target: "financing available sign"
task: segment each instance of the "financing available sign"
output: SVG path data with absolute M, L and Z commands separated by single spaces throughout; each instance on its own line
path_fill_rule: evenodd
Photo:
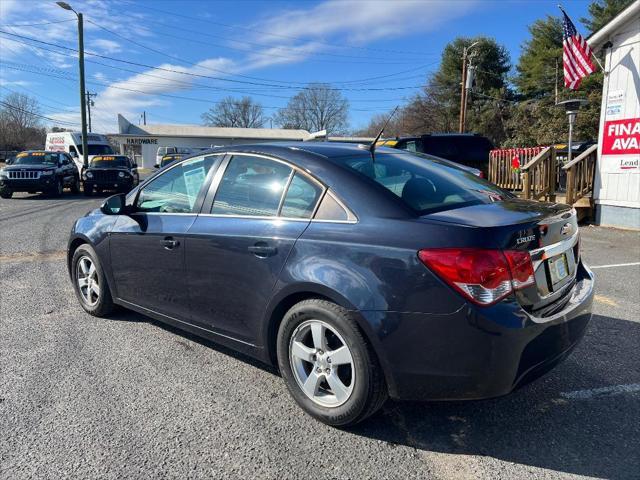
M 625 158 L 620 158 L 619 169 L 638 169 L 640 161 L 640 118 L 629 119 L 606 121 L 604 125 L 604 132 L 602 150 L 602 155 L 617 156 L 625 156 Z

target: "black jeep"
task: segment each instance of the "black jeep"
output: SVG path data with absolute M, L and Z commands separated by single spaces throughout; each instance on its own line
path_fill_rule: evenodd
M 87 168 L 83 170 L 82 176 L 85 195 L 90 196 L 94 191 L 101 192 L 107 190 L 113 190 L 119 192 L 127 192 L 139 184 L 139 175 L 137 170 L 137 166 L 128 156 L 120 155 L 104 155 L 93 157 Z
M 71 157 L 66 152 L 38 151 L 25 151 L 16 155 L 15 160 L 9 165 L 0 170 L 0 198 L 11 198 L 14 192 L 25 192 L 34 193 L 41 192 L 58 196 L 62 194 L 65 187 L 69 187 L 73 193 L 78 193 L 80 189 L 80 182 L 79 173 Z

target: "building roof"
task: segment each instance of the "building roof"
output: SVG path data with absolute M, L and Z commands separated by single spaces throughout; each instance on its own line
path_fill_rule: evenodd
M 640 1 L 633 1 L 628 7 L 621 11 L 618 15 L 588 38 L 587 40 L 592 49 L 597 49 L 607 42 L 610 38 L 613 35 L 624 25 L 635 18 L 636 23 L 640 21 Z
M 259 140 L 263 139 L 276 140 L 295 140 L 299 141 L 306 140 L 310 137 L 310 133 L 306 130 L 298 129 L 239 128 L 211 127 L 182 124 L 162 124 L 134 125 L 121 115 L 118 114 L 119 134 L 126 135 L 145 135 L 160 136 L 183 137 L 208 137 L 242 139 L 254 139 Z

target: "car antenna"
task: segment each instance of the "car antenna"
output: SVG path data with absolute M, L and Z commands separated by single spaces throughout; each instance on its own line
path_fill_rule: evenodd
M 385 122 L 383 126 L 376 137 L 373 141 L 369 146 L 369 150 L 372 158 L 372 162 L 375 162 L 375 153 L 376 145 L 383 133 L 388 124 L 391 119 L 395 114 L 398 108 L 398 106 L 396 106 L 390 115 Z

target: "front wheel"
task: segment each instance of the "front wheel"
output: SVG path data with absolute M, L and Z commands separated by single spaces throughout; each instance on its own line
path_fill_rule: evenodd
M 351 313 L 336 304 L 321 299 L 312 299 L 298 303 L 287 312 L 280 326 L 277 341 L 277 353 L 280 372 L 292 396 L 305 412 L 324 423 L 334 426 L 349 426 L 362 421 L 377 411 L 387 398 L 386 384 L 377 358 L 370 345 L 363 335 Z
M 85 183 L 83 189 L 85 197 L 86 196 L 92 196 L 93 192 L 93 188 L 89 185 Z
M 51 193 L 52 193 L 53 196 L 58 197 L 62 196 L 64 191 L 64 184 L 62 179 L 58 179 Z
M 74 181 L 71 187 L 71 192 L 75 194 L 77 194 L 80 192 L 81 186 L 79 177 L 75 177 Z
M 13 193 L 11 190 L 4 190 L 0 191 L 0 198 L 6 199 L 10 199 L 12 197 Z
M 74 290 L 79 301 L 83 309 L 88 313 L 94 316 L 101 317 L 106 316 L 112 312 L 114 308 L 112 296 L 103 271 L 95 251 L 89 244 L 83 244 L 75 250 L 72 260 L 72 278 Z

